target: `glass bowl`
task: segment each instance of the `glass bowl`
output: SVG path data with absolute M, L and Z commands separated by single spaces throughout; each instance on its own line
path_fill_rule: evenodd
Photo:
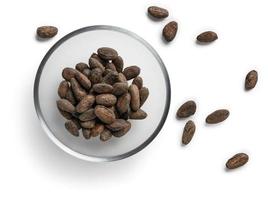
M 170 84 L 168 74 L 163 62 L 160 57 L 150 44 L 134 33 L 119 27 L 102 25 L 87 27 L 74 31 L 65 36 L 61 39 L 47 52 L 40 65 L 36 75 L 34 86 L 34 101 L 37 114 L 43 128 L 51 140 L 58 146 L 66 152 L 80 159 L 97 162 L 119 160 L 130 156 L 138 152 L 147 146 L 157 135 L 160 131 L 166 119 L 169 110 L 170 100 Z M 142 120 L 131 120 L 132 127 L 128 133 L 119 139 L 114 137 L 104 143 L 97 138 L 92 138 L 89 140 L 85 140 L 82 135 L 75 137 L 68 133 L 64 126 L 65 119 L 60 114 L 56 106 L 56 102 L 59 98 L 57 94 L 57 89 L 59 84 L 63 79 L 61 75 L 62 69 L 66 67 L 73 67 L 80 62 L 88 62 L 90 55 L 100 47 L 114 47 L 124 60 L 125 66 L 136 65 L 141 68 L 141 76 L 144 81 L 144 86 L 149 88 L 150 94 L 142 109 L 146 111 L 148 115 L 146 119 Z

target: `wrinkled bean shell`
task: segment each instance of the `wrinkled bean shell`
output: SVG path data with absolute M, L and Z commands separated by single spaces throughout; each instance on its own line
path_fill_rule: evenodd
M 113 61 L 113 65 L 114 64 L 116 69 L 118 73 L 121 72 L 122 72 L 124 64 L 123 60 L 121 56 L 116 57 Z
M 133 78 L 137 77 L 140 73 L 140 68 L 136 66 L 129 66 L 131 67 L 126 67 L 123 71 L 123 73 L 127 80 L 133 79 Z
M 91 95 L 87 95 L 77 104 L 76 108 L 76 112 L 81 113 L 82 113 L 86 111 L 90 108 L 91 108 L 95 101 L 95 96 Z
M 65 127 L 68 131 L 70 133 L 74 136 L 79 136 L 79 130 L 76 124 L 77 123 L 72 122 L 74 121 L 68 120 L 70 121 L 65 122 Z
M 189 144 L 193 137 L 195 132 L 196 127 L 193 121 L 189 120 L 186 124 L 183 131 L 182 140 L 182 144 L 186 145 Z
M 113 60 L 118 57 L 118 55 L 117 51 L 111 48 L 107 47 L 101 47 L 103 48 L 99 48 L 97 51 L 98 54 L 102 59 L 107 60 Z
M 93 53 L 90 58 L 94 58 L 98 60 L 103 66 L 106 66 L 104 65 L 108 62 L 100 58 L 98 54 L 94 53 Z
M 123 73 L 119 73 L 118 76 L 118 82 L 127 82 L 127 80 Z
M 89 76 L 91 72 L 92 71 L 88 68 L 85 68 L 82 72 L 85 76 L 89 78 Z
M 112 63 L 107 63 L 105 67 L 107 69 L 109 69 L 113 71 L 117 71 L 115 65 Z
M 178 27 L 178 26 L 177 22 L 173 21 L 171 22 L 170 22 L 166 25 L 165 26 L 163 29 L 162 34 L 165 39 L 167 42 L 171 42 L 175 37 L 177 33 Z
M 148 9 L 148 13 L 152 16 L 156 18 L 161 19 L 165 18 L 169 16 L 169 14 L 168 10 L 165 9 L 160 7 L 154 6 L 150 6 Z
M 105 83 L 97 83 L 99 84 L 95 84 L 93 87 L 93 90 L 98 93 L 100 94 L 107 93 L 111 93 L 113 90 L 113 86 L 110 85 Z
M 83 97 L 87 95 L 86 91 L 84 90 L 75 78 L 71 78 L 71 85 L 72 91 L 76 99 L 76 100 L 80 101 L 84 98 Z
M 71 120 L 72 121 L 75 123 L 79 131 L 81 128 L 80 121 L 76 118 L 73 117 Z
M 40 26 L 42 27 L 38 27 L 36 32 L 39 37 L 42 38 L 51 38 L 55 36 L 58 32 L 58 29 L 56 27 L 52 26 Z
M 78 104 L 77 103 L 71 88 L 70 87 L 67 93 L 65 98 L 69 101 L 74 105 Z
M 147 113 L 144 111 L 140 109 L 135 112 L 131 111 L 130 110 L 129 117 L 131 119 L 137 119 L 135 120 L 140 119 L 145 119 L 147 117 Z
M 140 96 L 140 107 L 144 104 L 147 99 L 149 95 L 149 89 L 145 87 L 142 87 L 139 92 Z
M 109 129 L 109 130 L 113 132 L 122 130 L 127 125 L 127 121 L 123 119 L 116 119 L 114 122 L 108 125 L 105 126 Z
M 117 82 L 118 82 L 118 78 L 119 74 L 115 71 L 110 71 L 108 74 L 103 77 L 103 82 L 108 84 L 112 85 Z
M 137 85 L 137 86 L 140 90 L 143 86 L 143 79 L 139 76 L 138 76 L 135 78 L 134 79 L 132 83 L 133 84 Z
M 90 58 L 89 61 L 89 65 L 91 69 L 99 68 L 100 69 L 103 71 L 105 70 L 105 68 L 102 63 L 98 60 L 94 58 Z
M 123 128 L 124 129 L 122 129 L 118 131 L 111 132 L 113 136 L 117 137 L 121 137 L 127 133 L 130 129 L 131 127 L 131 123 L 127 121 L 126 120 Z
M 124 113 L 128 111 L 130 103 L 131 97 L 129 93 L 127 93 L 119 97 L 117 103 L 116 107 L 119 113 Z
M 206 121 L 209 124 L 214 124 L 219 123 L 225 120 L 229 117 L 229 113 L 230 114 L 228 110 L 224 109 L 219 109 L 221 110 L 217 110 L 212 113 L 211 114 L 207 116 Z
M 94 110 L 95 109 L 90 109 L 85 112 L 79 115 L 79 120 L 81 121 L 85 121 L 83 122 L 88 121 L 95 119 L 96 117 Z
M 111 132 L 107 129 L 105 127 L 104 131 L 100 134 L 100 140 L 104 142 L 107 141 L 112 138 L 112 136 Z
M 58 94 L 60 98 L 65 98 L 67 94 L 69 89 L 69 85 L 67 81 L 62 81 L 59 86 L 58 89 Z
M 245 89 L 248 90 L 252 89 L 256 86 L 258 79 L 258 75 L 257 71 L 253 70 L 249 72 L 246 77 L 245 82 Z
M 99 105 L 95 107 L 95 114 L 98 118 L 99 119 L 106 124 L 110 124 L 114 122 L 116 118 L 114 112 L 110 109 L 104 106 L 101 106 Z
M 91 130 L 91 135 L 92 137 L 96 137 L 100 135 L 104 130 L 105 126 L 104 128 L 104 125 L 100 124 L 96 124 L 95 127 L 94 126 Z
M 116 105 L 117 99 L 114 95 L 110 94 L 99 94 L 101 95 L 97 95 L 96 98 L 96 103 L 100 105 L 103 105 L 109 107 L 114 105 L 115 103 Z
M 60 110 L 65 111 L 71 113 L 75 112 L 75 108 L 68 100 L 64 99 L 61 99 L 57 101 L 57 106 Z
M 89 120 L 91 121 L 80 122 L 81 127 L 88 129 L 90 129 L 94 127 L 96 122 L 95 120 Z
M 73 78 L 75 78 L 75 75 L 78 71 L 72 68 L 64 68 L 62 72 L 62 76 L 65 80 L 69 81 Z
M 177 117 L 180 118 L 185 118 L 190 116 L 194 114 L 195 114 L 196 110 L 196 103 L 193 101 L 188 101 L 186 102 L 182 105 L 180 107 L 177 112 Z
M 87 139 L 87 140 L 91 138 L 91 133 L 90 129 L 84 128 L 82 128 L 82 133 L 84 138 Z
M 87 90 L 89 90 L 91 87 L 91 81 L 88 79 L 89 78 L 82 73 L 81 72 L 77 72 L 75 76 L 76 80 L 80 83 L 81 86 Z
M 89 78 L 93 85 L 94 84 L 102 82 L 102 75 L 103 71 L 99 68 L 94 68 L 96 69 L 91 70 L 91 72 L 89 76 Z
M 129 88 L 129 92 L 131 97 L 130 104 L 131 110 L 133 111 L 137 111 L 140 107 L 140 99 L 139 90 L 137 86 L 133 84 L 131 84 Z
M 88 65 L 85 63 L 79 62 L 81 63 L 76 64 L 75 69 L 80 72 L 83 73 L 83 70 L 88 68 Z
M 118 82 L 113 85 L 113 89 L 112 93 L 116 96 L 120 96 L 128 92 L 128 83 L 126 82 Z
M 197 41 L 201 42 L 206 43 L 212 42 L 218 39 L 218 37 L 216 33 L 211 31 L 207 31 L 205 32 L 204 32 L 197 36 Z
M 61 115 L 65 118 L 69 120 L 73 118 L 71 117 L 73 117 L 71 113 L 61 110 L 58 106 L 58 109 Z
M 249 158 L 249 156 L 247 154 L 243 153 L 239 153 L 235 155 L 227 161 L 226 166 L 229 169 L 235 169 L 244 165 L 248 162 Z

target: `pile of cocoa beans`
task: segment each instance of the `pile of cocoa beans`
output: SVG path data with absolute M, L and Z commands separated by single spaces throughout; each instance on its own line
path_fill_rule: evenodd
M 61 99 L 57 101 L 57 107 L 62 116 L 68 120 L 65 123 L 65 127 L 73 136 L 79 136 L 79 131 L 81 128 L 84 139 L 89 139 L 92 137 L 99 137 L 101 141 L 106 141 L 113 137 L 111 136 L 120 137 L 124 135 L 130 130 L 131 126 L 129 119 L 145 119 L 148 115 L 141 108 L 149 96 L 149 89 L 143 86 L 143 79 L 139 76 L 140 72 L 140 68 L 136 66 L 131 66 L 124 68 L 124 63 L 122 57 L 118 55 L 117 51 L 108 47 L 102 47 L 97 50 L 97 53 L 93 53 L 89 59 L 88 64 L 84 63 L 79 63 L 73 68 L 64 68 L 62 72 L 62 76 L 65 80 L 60 83 L 58 89 L 58 94 Z M 129 86 L 130 79 L 132 81 Z

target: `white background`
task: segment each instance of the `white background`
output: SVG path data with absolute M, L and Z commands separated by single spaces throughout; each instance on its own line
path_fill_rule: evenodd
M 267 1 L 262 0 L 202 0 L 128 1 L 124 0 L 66 1 L 9 0 L 0 2 L 1 36 L 0 34 L 1 98 L 0 181 L 0 199 L 7 199 L 126 199 L 218 199 L 267 199 L 268 158 L 266 153 L 268 149 L 267 143 L 268 135 L 267 131 L 268 51 Z M 50 47 L 64 35 L 78 28 L 97 24 L 105 24 L 119 26 L 134 31 L 150 43 L 159 53 L 166 65 L 170 76 L 172 88 L 172 100 L 168 118 L 160 134 L 145 150 L 130 158 L 118 162 L 95 164 L 76 159 L 66 154 L 51 142 L 42 129 L 36 116 L 33 101 L 33 86 L 35 74 L 42 58 Z M 189 99 L 195 100 L 198 105 L 197 113 L 192 119 L 196 122 L 197 128 L 196 134 L 189 146 L 184 147 L 180 145 L 181 134 L 185 121 L 175 120 L 175 114 L 179 105 Z M 250 155 L 250 162 L 242 168 L 231 172 L 224 171 L 225 161 L 234 154 L 243 151 Z M 207 114 L 218 108 L 228 108 L 232 114 L 224 123 L 214 126 L 205 125 L 204 120 Z M 175 40 L 167 46 L 160 37 L 162 28 L 169 20 L 177 20 L 179 24 L 179 31 Z M 58 26 L 59 34 L 51 40 L 44 42 L 35 40 L 35 28 L 45 24 Z M 169 9 L 170 17 L 160 22 L 154 22 L 147 17 L 145 9 L 152 4 L 161 5 Z M 215 43 L 205 46 L 195 45 L 195 36 L 205 30 L 215 30 L 220 37 Z M 259 81 L 257 87 L 248 93 L 244 91 L 243 86 L 245 75 L 251 68 L 259 71 Z

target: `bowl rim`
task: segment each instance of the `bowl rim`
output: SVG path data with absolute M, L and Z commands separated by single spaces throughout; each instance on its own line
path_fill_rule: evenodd
M 135 33 L 120 27 L 108 25 L 95 25 L 93 26 L 89 26 L 81 28 L 71 32 L 60 39 L 51 47 L 45 55 L 40 64 L 37 71 L 34 83 L 34 92 L 33 90 L 34 103 L 37 116 L 40 121 L 41 125 L 45 132 L 52 141 L 60 148 L 67 153 L 77 158 L 88 161 L 97 162 L 106 162 L 120 160 L 131 156 L 137 153 L 143 149 L 150 144 L 159 133 L 163 126 L 166 120 L 169 111 L 171 98 L 171 92 L 170 81 L 168 73 L 166 68 L 162 60 L 159 55 L 153 47 L 146 41 Z M 53 52 L 64 42 L 72 37 L 84 32 L 92 31 L 94 30 L 111 30 L 120 32 L 128 35 L 140 42 L 152 53 L 159 63 L 164 76 L 166 87 L 166 101 L 164 111 L 161 119 L 158 125 L 154 131 L 147 140 L 145 140 L 142 144 L 131 150 L 125 153 L 119 155 L 108 157 L 103 157 L 89 156 L 75 151 L 70 148 L 57 139 L 52 132 L 47 124 L 45 119 L 41 111 L 39 99 L 39 84 L 41 75 L 44 67 L 47 61 Z

